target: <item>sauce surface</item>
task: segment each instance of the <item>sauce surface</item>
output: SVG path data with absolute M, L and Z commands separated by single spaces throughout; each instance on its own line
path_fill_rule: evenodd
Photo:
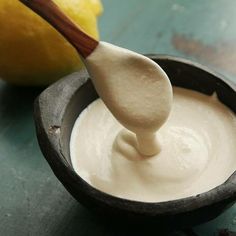
M 143 156 L 137 149 L 137 140 L 135 134 L 126 129 L 118 122 L 100 99 L 96 100 L 85 109 L 76 121 L 72 132 L 70 146 L 72 163 L 75 170 L 81 177 L 94 187 L 112 195 L 128 199 L 149 202 L 158 202 L 172 200 L 195 195 L 209 190 L 225 182 L 236 169 L 236 119 L 235 115 L 214 96 L 207 96 L 197 92 L 175 87 L 172 109 L 169 117 L 166 122 L 157 132 L 157 137 L 162 148 L 160 152 L 153 156 Z

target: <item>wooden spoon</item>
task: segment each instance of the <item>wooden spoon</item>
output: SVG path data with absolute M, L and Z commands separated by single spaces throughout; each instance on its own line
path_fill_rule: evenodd
M 70 19 L 66 16 L 52 0 L 18 0 L 30 8 L 39 15 L 52 25 L 55 28 L 73 45 L 78 52 L 84 59 L 88 57 L 94 50 L 97 46 L 99 42 L 88 35 L 84 32 Z

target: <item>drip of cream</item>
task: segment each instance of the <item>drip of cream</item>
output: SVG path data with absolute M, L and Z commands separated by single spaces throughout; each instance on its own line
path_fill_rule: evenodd
M 214 96 L 207 96 L 197 92 L 180 88 L 174 88 L 174 97 L 172 110 L 168 119 L 156 134 L 163 150 L 154 156 L 145 157 L 138 152 L 136 148 L 138 144 L 135 134 L 126 129 L 118 122 L 100 99 L 96 100 L 86 108 L 78 118 L 74 126 L 71 137 L 70 146 L 71 158 L 74 169 L 83 179 L 96 188 L 112 195 L 128 199 L 149 202 L 159 202 L 177 199 L 196 195 L 209 190 L 225 182 L 236 169 L 236 151 L 235 147 L 236 139 L 236 116 Z M 152 106 L 159 106 L 158 102 Z
M 161 148 L 155 133 L 164 123 L 168 117 L 171 109 L 172 101 L 172 88 L 169 79 L 163 70 L 154 62 L 150 59 L 137 53 L 104 42 L 100 42 L 95 51 L 86 58 L 85 63 L 97 92 L 116 119 L 125 127 L 136 134 L 137 138 L 137 148 L 139 152 L 147 156 L 150 156 L 160 152 Z

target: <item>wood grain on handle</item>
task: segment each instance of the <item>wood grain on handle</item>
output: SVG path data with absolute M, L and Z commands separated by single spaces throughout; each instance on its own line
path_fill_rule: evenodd
M 85 33 L 63 13 L 55 3 L 51 0 L 18 0 L 30 8 L 39 15 L 43 18 L 62 34 L 76 49 L 80 55 L 84 58 L 88 57 L 94 50 L 97 46 L 98 45 L 98 41 L 92 38 Z

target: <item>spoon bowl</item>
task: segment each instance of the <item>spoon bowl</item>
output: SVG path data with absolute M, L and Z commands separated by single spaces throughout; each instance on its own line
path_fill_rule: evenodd
M 71 132 L 76 119 L 85 108 L 98 97 L 98 95 L 86 71 L 72 74 L 50 86 L 39 96 L 35 103 L 35 110 L 34 115 L 38 140 L 42 151 L 46 159 L 57 177 L 74 198 L 95 212 L 111 217 L 118 217 L 121 222 L 128 220 L 154 221 L 156 225 L 170 224 L 180 227 L 185 227 L 195 225 L 213 219 L 230 206 L 236 201 L 236 172 L 221 185 L 207 192 L 190 197 L 161 203 L 156 202 L 150 203 L 134 201 L 115 197 L 100 191 L 90 185 L 79 176 L 75 172 L 71 163 L 69 145 Z M 183 59 L 167 56 L 149 55 L 149 58 L 158 63 L 167 74 L 173 86 L 181 87 L 197 91 L 209 95 L 216 93 L 220 101 L 236 113 L 236 86 L 223 78 L 223 77 L 212 72 L 207 68 Z

